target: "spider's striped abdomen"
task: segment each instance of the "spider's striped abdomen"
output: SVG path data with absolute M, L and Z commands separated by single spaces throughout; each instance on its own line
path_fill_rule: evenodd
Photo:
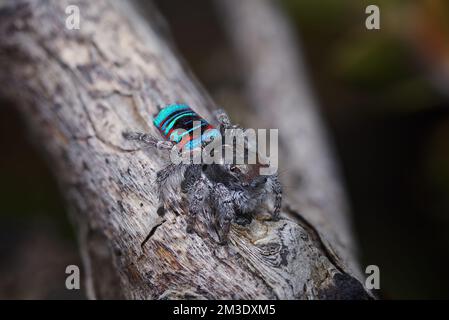
M 153 122 L 165 139 L 172 141 L 178 145 L 178 147 L 190 150 L 201 146 L 202 141 L 205 141 L 220 134 L 219 130 L 218 130 L 195 112 L 187 105 L 183 104 L 171 104 L 160 110 Z M 201 134 L 194 136 L 193 131 L 200 130 Z

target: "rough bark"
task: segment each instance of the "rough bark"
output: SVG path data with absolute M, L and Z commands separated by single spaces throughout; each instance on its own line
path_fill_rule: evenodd
M 155 113 L 157 105 L 184 101 L 208 119 L 214 104 L 179 60 L 157 27 L 146 22 L 131 6 L 122 1 L 29 1 L 4 1 L 0 10 L 0 94 L 15 100 L 23 115 L 30 133 L 47 158 L 72 211 L 84 263 L 87 292 L 90 298 L 166 299 L 178 298 L 235 299 L 269 298 L 292 299 L 337 298 L 368 298 L 362 285 L 335 257 L 322 242 L 322 237 L 311 224 L 293 213 L 294 207 L 283 211 L 283 218 L 277 222 L 255 219 L 249 227 L 232 226 L 229 245 L 221 246 L 203 232 L 187 234 L 185 206 L 166 212 L 164 217 L 158 216 L 155 183 L 155 173 L 164 163 L 158 153 L 140 149 L 134 144 L 123 139 L 121 134 L 126 128 L 158 135 L 151 123 L 151 115 Z M 65 29 L 65 7 L 70 4 L 78 4 L 81 14 L 81 30 Z M 173 190 L 173 201 L 182 201 L 179 190 Z M 144 247 L 140 246 L 146 236 L 150 236 Z M 201 232 L 204 221 L 200 221 L 198 227 Z

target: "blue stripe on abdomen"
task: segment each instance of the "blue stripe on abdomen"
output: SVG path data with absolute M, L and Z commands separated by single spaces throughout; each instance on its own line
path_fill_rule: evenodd
M 190 106 L 183 104 L 170 104 L 172 105 L 168 105 L 162 109 L 153 121 L 154 125 L 159 128 L 160 128 L 161 123 L 166 119 L 172 114 L 183 110 L 190 110 Z
M 179 143 L 185 135 L 192 135 L 194 130 L 201 128 L 201 135 L 195 138 L 191 136 L 191 140 L 187 142 L 184 148 L 190 150 L 201 146 L 202 141 L 207 140 L 211 137 L 214 137 L 220 134 L 217 129 L 209 130 L 207 134 L 203 132 L 204 128 L 211 127 L 208 122 L 191 109 L 188 105 L 182 104 L 171 104 L 162 109 L 153 121 L 154 124 L 166 139 L 174 141 L 175 143 Z M 197 121 L 201 122 L 200 125 L 193 126 L 196 120 Z M 186 130 L 180 133 L 179 129 Z

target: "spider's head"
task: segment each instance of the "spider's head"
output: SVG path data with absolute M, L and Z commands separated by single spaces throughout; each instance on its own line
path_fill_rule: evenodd
M 202 166 L 202 171 L 207 177 L 213 181 L 222 183 L 234 189 L 239 189 L 244 188 L 249 189 L 252 191 L 260 191 L 265 187 L 269 177 L 260 174 L 262 168 L 268 166 L 256 160 L 256 163 L 248 164 L 249 160 L 249 151 L 245 151 L 243 160 L 244 160 L 242 164 L 231 163 L 227 163 L 225 157 L 219 159 L 218 163 Z M 235 153 L 234 149 L 228 145 L 223 145 L 223 154 L 230 150 Z M 237 156 L 233 158 L 236 160 Z
M 245 188 L 250 188 L 256 190 L 258 190 L 264 187 L 267 180 L 267 176 L 261 175 L 259 173 L 260 165 L 252 164 L 240 164 L 238 165 L 234 164 L 230 164 L 227 168 L 229 175 L 233 178 L 234 182 L 240 185 Z

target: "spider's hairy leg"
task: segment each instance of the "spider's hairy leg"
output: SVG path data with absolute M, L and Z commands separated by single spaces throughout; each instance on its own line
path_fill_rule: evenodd
M 137 132 L 129 132 L 127 131 L 122 133 L 123 137 L 127 140 L 143 142 L 146 146 L 154 147 L 158 149 L 159 150 L 171 150 L 174 146 L 173 142 L 164 140 L 159 140 L 149 134 L 145 133 Z
M 233 191 L 233 200 L 235 204 L 236 210 L 236 216 L 234 220 L 238 224 L 243 225 L 247 225 L 251 223 L 253 219 L 253 215 L 257 208 L 265 201 L 266 197 L 265 184 L 262 186 L 258 186 L 260 190 L 249 186 L 237 191 Z
M 233 191 L 233 200 L 236 208 L 236 212 L 235 223 L 243 226 L 251 223 L 252 219 L 252 211 L 255 209 L 253 203 L 256 203 L 253 201 L 249 201 L 249 193 L 244 191 Z
M 204 208 L 206 201 L 208 198 L 210 193 L 211 187 L 208 183 L 204 178 L 200 177 L 200 178 L 196 180 L 191 188 L 187 190 L 188 196 L 188 203 L 189 213 L 187 221 L 187 232 L 190 233 L 194 231 L 194 225 L 197 215 L 201 213 L 206 208 Z
M 181 175 L 181 173 L 184 168 L 184 164 L 175 164 L 171 163 L 156 173 L 156 181 L 158 193 L 158 197 L 160 202 L 160 207 L 157 212 L 163 212 L 166 198 L 166 192 L 169 186 L 168 184 L 170 179 L 169 178 L 174 176 L 177 174 Z
M 220 244 L 226 244 L 228 240 L 231 222 L 235 215 L 234 204 L 232 194 L 223 184 L 217 183 L 214 189 L 214 203 L 217 214 L 216 223 L 218 234 L 220 240 Z
M 194 184 L 200 179 L 201 175 L 201 165 L 194 164 L 187 166 L 186 170 L 184 174 L 184 178 L 181 184 L 181 191 L 184 193 L 189 193 L 187 192 L 193 188 L 194 188 Z

